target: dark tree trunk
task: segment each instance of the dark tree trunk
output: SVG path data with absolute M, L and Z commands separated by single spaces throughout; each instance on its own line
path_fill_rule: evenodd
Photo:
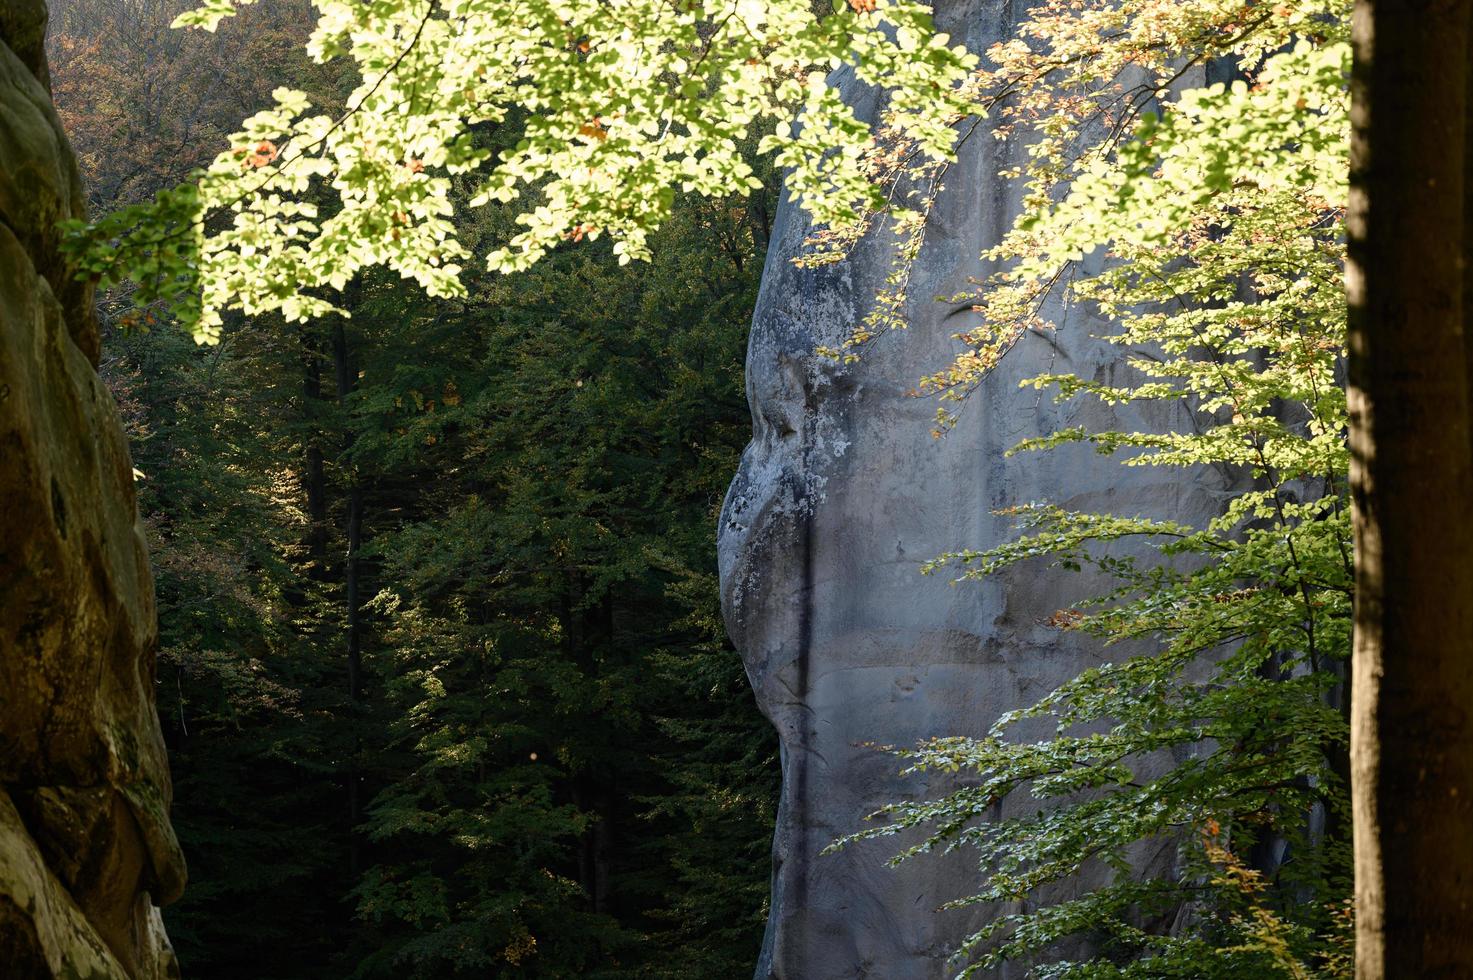
M 770 243 L 771 223 L 771 217 L 768 210 L 765 191 L 760 190 L 753 192 L 751 197 L 748 212 L 751 223 L 756 255 L 763 259 Z
M 363 491 L 355 470 L 348 463 L 347 474 L 346 552 L 343 575 L 345 598 L 347 663 L 350 695 L 355 702 L 362 699 L 361 658 L 361 608 L 359 565 L 359 554 L 363 515 Z M 332 341 L 338 404 L 342 410 L 345 435 L 345 452 L 351 451 L 354 439 L 351 423 L 346 414 L 346 399 L 356 386 L 342 320 L 335 321 Z
M 598 914 L 610 912 L 612 895 L 613 830 L 611 826 L 618 794 L 613 775 L 600 766 L 594 765 L 575 773 L 569 782 L 568 789 L 574 807 L 594 818 L 579 844 L 578 856 L 578 880 L 587 895 L 589 909 Z M 599 650 L 608 648 L 614 633 L 614 607 L 610 596 L 579 610 L 586 597 L 588 577 L 580 572 L 571 572 L 559 597 L 559 610 L 564 650 L 591 681 L 600 673 Z
M 327 558 L 327 504 L 324 459 L 321 447 L 321 431 L 316 427 L 310 427 L 306 441 L 303 479 L 307 510 L 308 524 L 305 542 L 308 554 L 309 577 L 318 580 L 325 578 Z M 302 351 L 304 411 L 309 425 L 318 415 L 322 398 L 321 357 L 317 339 L 308 327 L 304 326 L 300 332 Z
M 1352 764 L 1355 847 L 1358 979 L 1473 976 L 1473 450 L 1469 381 L 1470 352 L 1465 341 L 1465 160 L 1471 0 L 1364 0 L 1356 5 L 1348 288 L 1350 304 L 1350 413 L 1357 587 L 1352 700 Z
M 352 461 L 345 460 L 344 469 L 346 485 L 345 552 L 343 568 L 346 661 L 348 689 L 353 708 L 352 724 L 354 728 L 352 754 L 347 767 L 349 818 L 350 870 L 355 877 L 361 870 L 361 849 L 357 828 L 362 820 L 362 774 L 360 767 L 361 740 L 356 731 L 361 722 L 357 710 L 363 699 L 361 636 L 361 608 L 359 554 L 363 520 L 363 491 Z M 356 386 L 343 320 L 340 316 L 334 319 L 332 338 L 333 363 L 340 420 L 343 427 L 345 456 L 351 451 L 355 437 L 347 409 L 347 398 Z

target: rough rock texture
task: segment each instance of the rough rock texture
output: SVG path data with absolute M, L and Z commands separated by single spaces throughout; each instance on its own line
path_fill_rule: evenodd
M 841 368 L 812 354 L 816 345 L 836 345 L 863 314 L 889 269 L 888 235 L 872 235 L 845 264 L 806 272 L 791 265 L 807 230 L 802 212 L 786 202 L 777 217 L 746 362 L 755 433 L 722 509 L 720 555 L 725 615 L 763 709 L 781 734 L 784 789 L 774 844 L 772 911 L 757 977 L 802 980 L 943 978 L 954 975 L 945 958 L 974 927 L 1005 909 L 937 912 L 937 906 L 974 888 L 978 873 L 970 856 L 926 857 L 891 870 L 883 862 L 898 849 L 894 839 L 820 855 L 835 837 L 862 828 L 862 816 L 884 803 L 928 791 L 924 781 L 898 779 L 896 761 L 862 743 L 908 744 L 933 735 L 979 734 L 1003 712 L 1031 702 L 1102 657 L 1096 644 L 1049 629 L 1042 621 L 1093 588 L 1084 576 L 1032 566 L 980 584 L 950 585 L 946 575 L 920 577 L 917 565 L 945 551 L 993 546 L 1013 533 L 994 508 L 1044 499 L 1072 508 L 1203 520 L 1221 508 L 1223 489 L 1212 475 L 1125 468 L 1082 447 L 1003 458 L 1018 440 L 1073 425 L 1167 428 L 1186 425 L 1185 415 L 1143 416 L 1138 409 L 1055 404 L 1051 394 L 1019 389 L 1018 380 L 1052 369 L 1109 379 L 1120 369 L 1118 350 L 1091 337 L 1108 329 L 1084 308 L 1045 311 L 1062 327 L 1055 336 L 1026 336 L 965 408 L 960 425 L 942 441 L 930 438 L 935 404 L 902 394 L 953 355 L 953 335 L 975 321 L 969 305 L 940 303 L 986 272 L 979 253 L 998 240 L 1016 209 L 1016 196 L 998 176 L 1011 151 L 982 130 L 971 138 L 948 175 L 911 288 L 910 330 L 889 336 L 857 365 Z M 938 24 L 979 51 L 1009 34 L 1023 5 L 990 0 L 939 0 Z M 873 114 L 873 99 L 850 80 L 846 95 Z M 1142 863 L 1170 862 L 1172 847 L 1139 855 Z
M 43 0 L 0 0 L 0 974 L 9 980 L 49 977 L 161 977 L 178 975 L 157 907 L 175 899 L 184 885 L 184 864 L 167 817 L 171 788 L 153 693 L 157 637 L 151 576 L 134 497 L 132 467 L 115 405 L 96 373 L 99 345 L 90 292 L 58 252 L 57 220 L 82 215 L 84 206 L 78 169 L 50 100 L 44 49 L 46 10 Z

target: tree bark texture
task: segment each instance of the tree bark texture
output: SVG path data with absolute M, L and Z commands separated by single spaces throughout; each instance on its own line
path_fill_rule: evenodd
M 1357 589 L 1352 694 L 1352 798 L 1355 838 L 1356 978 L 1473 977 L 1473 452 L 1466 315 L 1466 169 L 1470 23 L 1470 0 L 1364 0 L 1355 7 L 1348 294 L 1350 305 L 1350 419 Z

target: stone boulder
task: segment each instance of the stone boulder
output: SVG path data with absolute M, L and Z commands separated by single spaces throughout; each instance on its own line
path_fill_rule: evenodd
M 977 324 L 971 302 L 943 302 L 989 272 L 979 255 L 1001 237 L 1019 208 L 1018 193 L 997 174 L 1017 162 L 1018 147 L 994 139 L 983 123 L 946 176 L 910 285 L 909 330 L 888 335 L 856 364 L 841 366 L 814 353 L 816 346 L 838 346 L 865 314 L 892 267 L 894 236 L 877 228 L 844 263 L 810 270 L 791 264 L 810 229 L 800 208 L 785 201 L 777 216 L 750 339 L 746 376 L 755 432 L 722 509 L 719 555 L 725 618 L 764 711 L 780 734 L 783 763 L 782 797 L 775 838 L 771 914 L 757 977 L 787 980 L 941 980 L 958 972 L 947 956 L 974 930 L 1009 907 L 937 912 L 939 905 L 975 891 L 980 875 L 965 852 L 885 865 L 905 841 L 892 838 L 820 854 L 835 838 L 864 828 L 863 816 L 885 803 L 942 792 L 940 777 L 900 779 L 898 761 L 871 745 L 907 745 L 931 736 L 980 735 L 1004 712 L 1027 705 L 1106 656 L 1096 642 L 1049 627 L 1051 613 L 1097 591 L 1100 582 L 1044 565 L 1019 567 L 984 582 L 952 585 L 945 573 L 922 578 L 919 565 L 947 551 L 996 546 L 1016 533 L 999 507 L 1044 500 L 1072 508 L 1203 521 L 1220 511 L 1226 491 L 1217 474 L 1126 468 L 1084 446 L 1007 458 L 1004 453 L 1022 439 L 1077 425 L 1163 430 L 1188 425 L 1186 412 L 1055 402 L 1051 393 L 1019 388 L 1019 380 L 1052 370 L 1110 381 L 1122 369 L 1119 349 L 1096 338 L 1110 328 L 1084 307 L 1044 309 L 1059 331 L 1025 336 L 965 406 L 958 426 L 943 439 L 933 439 L 935 403 L 905 394 L 961 349 L 953 335 Z M 1026 5 L 964 0 L 937 0 L 937 24 L 978 52 L 1011 34 Z M 873 93 L 840 74 L 845 95 L 872 120 L 877 109 Z M 1169 869 L 1174 847 L 1140 854 L 1142 865 Z
M 43 0 L 5 0 L 0 5 L 0 975 L 17 980 L 52 977 L 154 978 L 178 975 L 158 909 L 180 895 L 185 867 L 167 816 L 172 790 L 154 698 L 157 634 L 151 575 L 134 496 L 132 464 L 115 405 L 98 375 L 99 342 L 90 286 L 80 282 L 59 249 L 58 221 L 85 214 L 78 169 L 51 102 L 44 50 L 46 11 Z

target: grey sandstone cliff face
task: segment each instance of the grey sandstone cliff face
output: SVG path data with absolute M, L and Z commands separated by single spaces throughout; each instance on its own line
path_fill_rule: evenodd
M 996 174 L 1008 165 L 1010 149 L 981 130 L 971 138 L 946 180 L 911 287 L 910 330 L 889 336 L 858 364 L 841 368 L 812 354 L 816 345 L 836 345 L 864 313 L 889 269 L 888 236 L 871 235 L 843 265 L 804 271 L 790 264 L 807 231 L 802 211 L 786 202 L 777 217 L 746 361 L 755 432 L 723 507 L 719 542 L 724 611 L 762 708 L 780 733 L 784 789 L 775 838 L 772 907 L 758 978 L 928 980 L 955 975 L 945 956 L 979 924 L 1007 909 L 937 912 L 938 906 L 975 888 L 978 871 L 967 855 L 923 858 L 892 870 L 883 862 L 900 847 L 893 839 L 820 855 L 836 837 L 862 828 L 862 816 L 886 802 L 939 789 L 920 779 L 900 780 L 896 761 L 864 743 L 907 745 L 931 735 L 979 734 L 1005 711 L 1028 704 L 1101 658 L 1099 647 L 1046 627 L 1044 620 L 1092 588 L 1081 576 L 1038 566 L 978 584 L 950 585 L 947 576 L 920 577 L 918 564 L 948 550 L 989 547 L 1011 536 L 1008 521 L 991 513 L 1010 504 L 1047 500 L 1072 508 L 1204 520 L 1221 509 L 1223 488 L 1212 475 L 1127 469 L 1082 447 L 1006 459 L 1003 453 L 1023 438 L 1074 425 L 1167 429 L 1187 425 L 1187 417 L 1055 403 L 1051 394 L 1018 388 L 1019 380 L 1051 369 L 1107 379 L 1118 369 L 1118 350 L 1091 337 L 1108 329 L 1083 308 L 1045 310 L 1060 327 L 1056 335 L 1025 337 L 966 406 L 959 426 L 944 440 L 931 439 L 935 404 L 903 395 L 920 377 L 947 363 L 975 312 L 932 299 L 956 294 L 986 270 L 978 255 L 1000 238 L 1015 210 L 1017 197 Z M 1024 5 L 990 0 L 940 0 L 937 23 L 977 51 L 1010 34 Z M 1143 865 L 1173 861 L 1173 847 L 1140 853 Z M 846 93 L 861 106 L 870 98 L 850 82 Z
M 131 462 L 115 406 L 97 374 L 98 338 L 90 294 L 58 252 L 57 220 L 82 215 L 83 199 L 76 164 L 51 103 L 43 47 L 46 19 L 44 0 L 0 0 L 0 977 L 159 978 L 178 974 L 157 907 L 178 897 L 185 869 L 167 817 L 171 788 L 154 701 L 155 610 L 146 550 L 135 504 Z

